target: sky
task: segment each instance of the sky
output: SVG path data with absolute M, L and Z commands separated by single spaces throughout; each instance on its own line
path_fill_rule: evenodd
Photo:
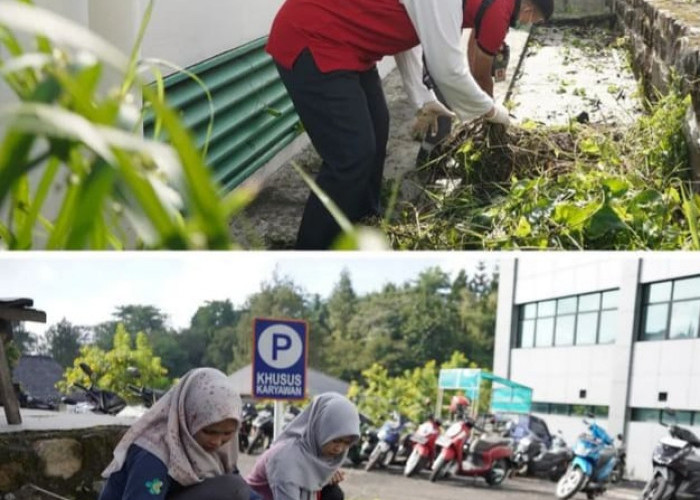
M 211 300 L 230 300 L 235 307 L 243 305 L 248 296 L 260 290 L 261 284 L 272 280 L 274 273 L 281 277 L 287 277 L 308 293 L 327 297 L 337 283 L 342 269 L 348 269 L 354 290 L 359 295 L 379 290 L 387 283 L 401 284 L 414 279 L 426 268 L 438 266 L 453 278 L 462 268 L 471 274 L 482 260 L 490 271 L 498 265 L 496 256 L 476 255 L 460 252 L 394 252 L 372 253 L 342 252 L 307 253 L 281 252 L 210 252 L 25 252 L 0 254 L 0 299 L 26 297 L 34 300 L 34 307 L 47 312 L 47 324 L 25 323 L 26 330 L 39 334 L 65 317 L 72 324 L 90 326 L 110 319 L 117 306 L 133 304 L 155 306 L 169 317 L 169 326 L 179 329 L 185 328 L 198 307 Z

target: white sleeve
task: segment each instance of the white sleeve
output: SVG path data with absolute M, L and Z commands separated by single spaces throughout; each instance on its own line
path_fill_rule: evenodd
M 417 109 L 421 108 L 426 102 L 438 100 L 433 91 L 423 83 L 423 73 L 422 50 L 420 44 L 415 47 L 403 52 L 399 53 L 394 56 L 399 72 L 401 76 L 404 89 L 413 105 Z
M 461 41 L 463 14 L 462 0 L 399 0 L 404 6 L 415 28 L 425 56 L 425 60 L 432 78 L 440 90 L 451 109 L 465 122 L 486 114 L 494 105 L 493 99 L 481 89 L 471 74 L 464 53 L 461 49 Z

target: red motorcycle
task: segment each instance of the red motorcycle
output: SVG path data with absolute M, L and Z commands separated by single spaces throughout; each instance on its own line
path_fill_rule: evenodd
M 412 451 L 406 461 L 404 469 L 404 476 L 409 477 L 423 469 L 423 468 L 432 464 L 437 454 L 437 449 L 436 442 L 440 434 L 441 428 L 441 422 L 437 419 L 430 417 L 427 421 L 421 424 L 416 431 L 409 437 L 413 444 Z
M 483 477 L 490 486 L 500 485 L 508 475 L 512 453 L 510 440 L 495 436 L 480 437 L 472 440 L 472 429 L 484 432 L 469 419 L 456 422 L 450 426 L 444 434 L 439 437 L 436 443 L 442 450 L 434 462 L 430 478 L 432 482 L 451 474 L 462 476 Z

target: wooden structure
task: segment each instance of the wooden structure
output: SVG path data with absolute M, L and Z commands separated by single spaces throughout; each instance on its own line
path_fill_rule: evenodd
M 18 401 L 12 385 L 12 376 L 6 356 L 5 343 L 9 343 L 13 338 L 13 323 L 19 321 L 46 322 L 46 313 L 32 308 L 34 300 L 26 298 L 19 298 L 15 299 L 0 299 L 0 400 L 3 405 L 8 424 L 15 425 L 21 424 L 21 418 Z

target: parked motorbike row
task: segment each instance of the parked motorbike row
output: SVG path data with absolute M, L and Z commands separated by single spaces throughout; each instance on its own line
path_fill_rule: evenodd
M 592 498 L 604 492 L 608 483 L 621 481 L 625 467 L 625 449 L 619 434 L 616 441 L 597 423 L 592 415 L 583 420 L 588 430 L 580 436 L 573 449 L 568 447 L 560 432 L 554 436 L 543 436 L 526 428 L 517 432 L 513 432 L 514 422 L 486 429 L 469 417 L 459 418 L 443 428 L 442 422 L 430 417 L 411 432 L 407 431 L 411 424 L 395 411 L 388 420 L 377 430 L 366 424 L 359 443 L 350 450 L 349 458 L 356 465 L 367 459 L 366 470 L 403 462 L 405 476 L 410 477 L 424 469 L 430 469 L 429 479 L 433 482 L 451 476 L 482 477 L 490 486 L 498 486 L 511 475 L 528 475 L 557 481 L 556 496 L 562 499 L 570 498 L 580 491 Z M 650 497 L 643 500 L 661 500 L 662 497 Z

